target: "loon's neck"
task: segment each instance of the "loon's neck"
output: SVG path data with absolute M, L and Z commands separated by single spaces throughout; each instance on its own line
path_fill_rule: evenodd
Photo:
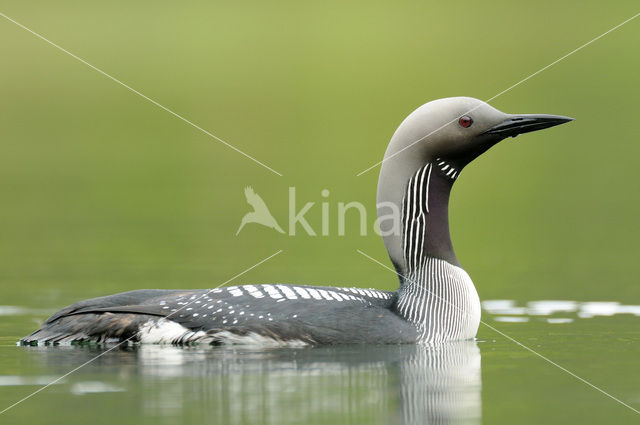
M 461 170 L 454 165 L 438 158 L 433 159 L 414 168 L 397 168 L 398 164 L 384 164 L 381 173 L 378 191 L 378 203 L 381 215 L 386 202 L 395 205 L 401 216 L 401 223 L 395 232 L 385 231 L 382 220 L 380 223 L 384 241 L 393 263 L 400 276 L 401 284 L 418 270 L 426 258 L 440 259 L 459 267 L 460 265 L 452 245 L 449 228 L 448 207 L 451 189 Z
M 413 273 L 418 265 L 416 260 L 430 257 L 444 260 L 456 266 L 460 266 L 452 245 L 449 226 L 448 211 L 449 200 L 452 187 L 460 171 L 445 161 L 436 159 L 420 169 L 409 181 L 403 203 L 403 243 L 406 268 L 407 273 Z
M 400 287 L 394 309 L 399 315 L 415 325 L 418 331 L 418 342 L 434 342 L 475 337 L 480 317 L 480 304 L 474 285 L 467 273 L 460 267 L 451 242 L 448 219 L 448 206 L 451 189 L 461 170 L 453 164 L 436 158 L 419 163 L 413 155 L 397 161 L 392 159 L 384 163 L 381 172 L 378 190 L 378 202 L 381 233 L 390 256 L 400 278 Z M 388 224 L 384 222 L 386 203 L 391 203 L 401 215 L 400 231 L 390 231 Z

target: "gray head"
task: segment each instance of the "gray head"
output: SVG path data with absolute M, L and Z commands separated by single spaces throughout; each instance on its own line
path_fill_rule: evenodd
M 477 99 L 466 97 L 453 97 L 432 101 L 423 105 L 410 114 L 401 124 L 394 134 L 385 156 L 385 162 L 390 161 L 392 156 L 401 155 L 408 150 L 407 155 L 426 162 L 436 157 L 446 159 L 462 168 L 492 146 L 504 138 L 561 124 L 572 120 L 572 118 L 554 115 L 506 114 Z
M 438 171 L 445 167 L 447 172 L 443 181 L 448 182 L 449 189 L 459 175 L 462 168 L 500 141 L 508 137 L 514 137 L 520 134 L 550 127 L 570 121 L 572 118 L 552 115 L 506 114 L 477 99 L 466 97 L 455 97 L 436 100 L 425 104 L 414 111 L 403 121 L 394 134 L 389 144 L 382 164 L 378 186 L 378 206 L 391 202 L 401 208 L 410 179 L 427 164 L 443 164 Z M 388 227 L 392 224 L 381 221 L 380 225 L 387 249 L 396 267 L 403 271 L 402 237 Z M 433 232 L 447 233 L 434 249 L 442 249 L 442 253 L 430 253 L 455 263 L 457 262 L 449 241 L 448 221 L 439 225 L 447 229 L 431 226 Z M 433 205 L 444 210 L 445 221 L 449 192 L 445 188 L 446 196 L 439 196 L 438 201 L 446 205 Z M 379 210 L 379 216 L 384 216 L 388 211 Z M 433 198 L 428 202 L 436 202 Z

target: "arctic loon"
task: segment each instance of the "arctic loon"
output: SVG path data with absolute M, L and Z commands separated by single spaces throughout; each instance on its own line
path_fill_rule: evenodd
M 464 167 L 502 139 L 568 122 L 573 118 L 553 115 L 506 114 L 477 99 L 465 97 L 455 97 L 431 101 L 416 109 L 402 122 L 390 141 L 381 166 L 377 196 L 378 205 L 394 205 L 401 213 L 400 232 L 393 232 L 387 219 L 379 222 L 387 251 L 399 277 L 399 289 L 393 292 L 371 289 L 274 284 L 259 284 L 195 290 L 139 290 L 82 301 L 61 310 L 48 319 L 41 328 L 20 340 L 24 344 L 55 344 L 77 342 L 109 342 L 243 344 L 279 346 L 362 343 L 390 344 L 405 343 L 433 343 L 474 338 L 480 322 L 480 302 L 474 285 L 455 255 L 449 232 L 448 207 L 450 192 Z

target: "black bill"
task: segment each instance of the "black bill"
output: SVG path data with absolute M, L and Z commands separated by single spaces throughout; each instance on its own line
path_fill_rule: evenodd
M 540 130 L 575 120 L 573 118 L 555 115 L 533 114 L 526 114 L 524 115 L 513 115 L 501 123 L 488 129 L 484 134 L 491 135 L 497 135 L 503 137 L 514 137 L 520 134 Z

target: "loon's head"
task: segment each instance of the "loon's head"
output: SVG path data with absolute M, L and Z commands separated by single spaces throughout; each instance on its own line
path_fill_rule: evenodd
M 568 117 L 552 115 L 510 114 L 504 113 L 477 99 L 466 97 L 453 97 L 432 101 L 421 106 L 410 114 L 400 125 L 391 139 L 381 166 L 377 196 L 380 230 L 387 249 L 396 268 L 403 273 L 407 270 L 404 249 L 415 244 L 421 244 L 426 254 L 458 264 L 450 239 L 447 212 L 450 188 L 464 167 L 497 143 L 505 138 L 558 125 L 573 120 Z M 403 240 L 410 214 L 416 214 L 416 202 L 429 203 L 424 206 L 426 225 L 418 233 L 412 232 L 409 240 Z M 402 212 L 401 232 L 384 218 L 389 216 L 389 205 Z M 410 188 L 412 209 L 406 212 L 403 203 Z M 420 183 L 410 186 L 410 180 L 415 177 L 420 179 Z M 436 172 L 428 172 L 429 163 Z
M 483 101 L 468 97 L 451 97 L 437 100 L 424 104 L 408 116 L 399 127 L 390 144 L 385 160 L 392 160 L 388 157 L 406 150 L 411 150 L 424 163 L 436 158 L 441 158 L 460 169 L 472 161 L 494 145 L 505 138 L 558 125 L 574 119 L 568 117 L 553 115 L 509 114 L 499 111 Z

